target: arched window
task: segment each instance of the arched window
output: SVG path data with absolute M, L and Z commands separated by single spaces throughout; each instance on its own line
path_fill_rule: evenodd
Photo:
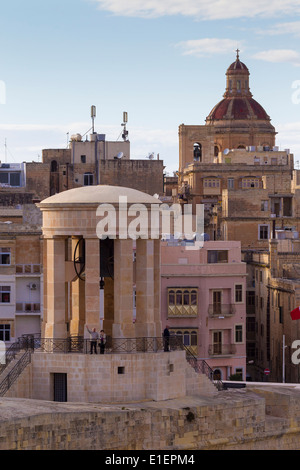
M 176 293 L 176 304 L 177 306 L 181 306 L 182 304 L 182 292 L 181 290 L 177 290 Z
M 190 305 L 190 292 L 187 290 L 185 290 L 183 294 L 183 304 L 186 305 Z
M 202 145 L 199 143 L 194 143 L 193 150 L 194 161 L 202 162 Z
M 183 342 L 185 346 L 190 346 L 190 335 L 189 331 L 184 331 L 183 338 Z
M 215 145 L 214 148 L 214 156 L 217 157 L 220 150 L 219 149 L 218 145 Z
M 191 293 L 191 305 L 197 305 L 197 292 L 196 290 L 192 290 Z
M 213 373 L 213 380 L 221 380 L 222 378 L 222 373 L 220 369 L 215 369 Z
M 52 160 L 51 163 L 51 172 L 55 172 L 58 171 L 58 165 L 56 160 Z
M 170 306 L 174 306 L 175 304 L 175 292 L 172 290 L 170 290 L 169 293 L 169 304 Z

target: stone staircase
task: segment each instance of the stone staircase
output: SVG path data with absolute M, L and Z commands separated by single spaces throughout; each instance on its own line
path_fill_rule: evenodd
M 30 350 L 26 346 L 24 349 L 24 344 L 16 342 L 6 351 L 5 358 L 5 363 L 0 365 L 0 396 L 4 396 L 26 367 L 31 361 L 31 354 Z

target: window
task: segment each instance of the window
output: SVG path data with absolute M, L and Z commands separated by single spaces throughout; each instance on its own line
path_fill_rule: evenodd
M 84 186 L 91 185 L 93 185 L 93 174 L 91 173 L 85 173 L 84 176 Z
M 201 162 L 202 156 L 202 145 L 199 143 L 194 143 L 193 150 L 194 157 L 194 161 L 197 161 Z
M 220 186 L 220 180 L 216 178 L 207 178 L 205 179 L 204 180 L 204 188 L 219 188 Z
M 278 307 L 279 311 L 279 323 L 283 324 L 283 307 L 281 306 Z
M 9 184 L 9 179 L 8 175 L 9 175 L 6 171 L 5 173 L 1 172 L 0 175 L 0 183 L 3 184 Z
M 228 263 L 228 250 L 208 250 L 207 255 L 207 262 L 210 263 Z
M 10 324 L 0 324 L 0 341 L 10 341 Z
M 197 288 L 168 288 L 168 317 L 185 316 L 197 316 L 198 312 L 198 292 Z
M 58 164 L 56 160 L 52 160 L 51 162 L 50 171 L 53 172 L 57 172 L 58 170 Z
M 235 370 L 235 374 L 236 376 L 240 376 L 242 381 L 243 375 L 243 368 L 236 368 Z
M 257 178 L 243 178 L 242 181 L 242 188 L 244 189 L 259 188 L 260 186 L 260 180 Z
M 235 325 L 235 343 L 242 343 L 243 341 L 243 325 Z
M 188 329 L 180 329 L 170 328 L 170 331 L 171 335 L 174 334 L 180 338 L 185 346 L 192 352 L 197 354 L 198 339 L 197 332 L 196 330 Z
M 227 188 L 230 189 L 234 189 L 234 179 L 232 178 L 228 178 L 227 181 Z
M 237 80 L 237 91 L 240 92 L 241 90 L 241 81 L 239 80 Z
M 258 239 L 261 240 L 268 240 L 269 238 L 269 225 L 259 225 L 258 228 Z
M 235 286 L 235 303 L 242 303 L 243 301 L 243 286 L 240 284 L 236 285 Z
M 0 172 L 0 184 L 3 184 L 16 187 L 20 186 L 20 180 L 21 180 L 20 176 L 21 176 L 20 172 L 16 173 L 4 172 Z
M 261 211 L 268 211 L 268 200 L 262 200 L 261 203 Z
M 86 163 L 86 155 L 81 155 L 81 163 Z
M 11 287 L 9 286 L 0 286 L 0 303 L 10 303 Z
M 0 248 L 0 265 L 10 265 L 11 261 L 10 262 L 11 250 L 10 248 L 6 248 L 2 247 L 4 248 Z

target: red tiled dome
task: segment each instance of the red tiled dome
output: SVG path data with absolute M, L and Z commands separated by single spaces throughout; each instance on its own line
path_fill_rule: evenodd
M 251 119 L 268 120 L 270 119 L 263 107 L 255 100 L 251 97 L 234 97 L 230 98 L 225 98 L 218 103 L 212 110 L 206 119 L 208 120 L 247 119 Z
M 237 58 L 237 60 L 230 65 L 227 70 L 227 71 L 231 71 L 238 70 L 238 71 L 245 70 L 248 74 L 249 72 L 249 71 L 246 65 Z

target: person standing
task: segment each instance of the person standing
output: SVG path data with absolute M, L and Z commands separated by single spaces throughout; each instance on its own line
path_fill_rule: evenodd
M 167 324 L 163 332 L 164 346 L 164 351 L 167 352 L 169 351 L 170 335 L 169 328 Z
M 91 331 L 86 325 L 88 331 L 90 335 L 90 354 L 93 354 L 93 350 L 97 355 L 97 340 L 99 339 L 99 335 L 95 328 L 94 327 Z
M 99 344 L 100 350 L 100 354 L 104 354 L 105 347 L 106 341 L 106 335 L 103 329 L 102 331 L 101 329 L 99 339 L 100 339 Z

